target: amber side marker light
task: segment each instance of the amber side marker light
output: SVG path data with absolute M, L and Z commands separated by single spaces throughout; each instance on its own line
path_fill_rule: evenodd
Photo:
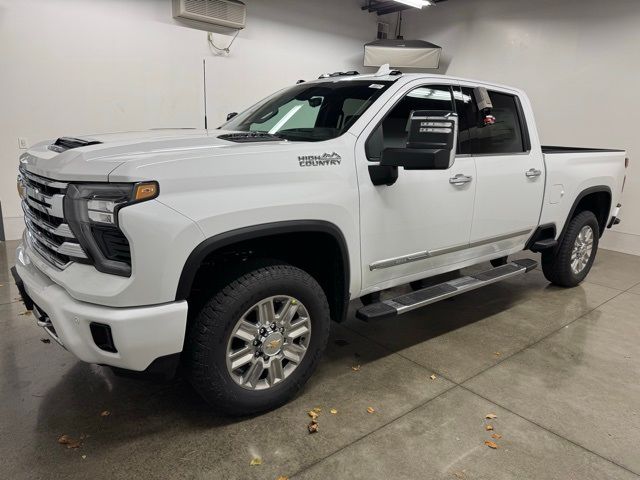
M 153 199 L 158 195 L 159 189 L 157 182 L 146 182 L 144 183 L 140 183 L 135 186 L 135 193 L 134 197 L 135 201 L 139 201 Z

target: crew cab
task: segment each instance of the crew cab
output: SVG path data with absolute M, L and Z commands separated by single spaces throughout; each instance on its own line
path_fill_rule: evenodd
M 337 73 L 283 89 L 213 130 L 170 130 L 63 137 L 38 143 L 20 157 L 18 184 L 27 228 L 18 250 L 14 275 L 26 305 L 49 336 L 81 360 L 129 371 L 173 370 L 178 364 L 205 400 L 231 414 L 246 414 L 278 407 L 298 391 L 314 371 L 328 340 L 330 320 L 343 321 L 350 300 L 363 300 L 357 316 L 363 320 L 398 321 L 397 315 L 532 270 L 535 260 L 509 260 L 509 256 L 525 249 L 541 252 L 542 269 L 549 282 L 565 287 L 576 287 L 590 272 L 603 231 L 618 222 L 627 163 L 625 151 L 541 146 L 528 96 L 516 88 L 440 75 L 400 73 L 384 67 L 376 74 Z M 486 271 L 423 287 L 422 280 L 487 262 Z M 409 283 L 414 292 L 380 301 L 380 292 Z

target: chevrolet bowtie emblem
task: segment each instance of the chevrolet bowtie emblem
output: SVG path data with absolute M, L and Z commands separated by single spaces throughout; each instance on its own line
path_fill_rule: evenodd
M 270 341 L 267 345 L 267 347 L 271 349 L 276 349 L 280 346 L 281 340 L 278 339 Z

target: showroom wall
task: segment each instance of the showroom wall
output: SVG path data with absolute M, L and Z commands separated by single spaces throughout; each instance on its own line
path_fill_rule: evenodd
M 247 28 L 240 32 L 229 54 L 217 52 L 208 45 L 206 32 L 188 28 L 171 19 L 171 0 L 0 0 L 0 196 L 7 239 L 17 238 L 23 229 L 15 186 L 19 136 L 31 143 L 63 135 L 110 131 L 138 130 L 159 127 L 202 127 L 204 114 L 203 97 L 203 58 L 207 61 L 208 111 L 210 126 L 219 125 L 229 111 L 238 111 L 268 94 L 301 78 L 314 78 L 323 72 L 347 69 L 362 69 L 362 44 L 375 37 L 376 17 L 362 12 L 357 0 L 325 0 L 321 2 L 292 0 L 244 0 L 248 7 Z M 227 46 L 232 37 L 215 34 L 214 45 L 221 47 Z
M 640 85 L 640 2 L 636 0 L 537 0 L 533 2 L 529 0 L 451 0 L 405 16 L 404 37 L 428 40 L 443 47 L 444 59 L 439 72 L 455 75 L 504 83 L 525 89 L 531 97 L 543 144 L 560 145 L 623 148 L 628 150 L 631 161 L 624 198 L 623 223 L 604 237 L 603 246 L 640 255 L 640 136 L 637 125 L 640 114 L 640 96 L 637 92 Z

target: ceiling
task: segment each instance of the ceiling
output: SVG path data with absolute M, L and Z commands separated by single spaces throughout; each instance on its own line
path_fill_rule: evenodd
M 396 1 L 388 0 L 367 0 L 365 4 L 361 9 L 370 12 L 374 12 L 378 15 L 382 15 L 399 12 L 405 10 L 415 8 L 408 5 L 403 4 Z M 448 0 L 430 0 L 434 3 L 440 3 Z

